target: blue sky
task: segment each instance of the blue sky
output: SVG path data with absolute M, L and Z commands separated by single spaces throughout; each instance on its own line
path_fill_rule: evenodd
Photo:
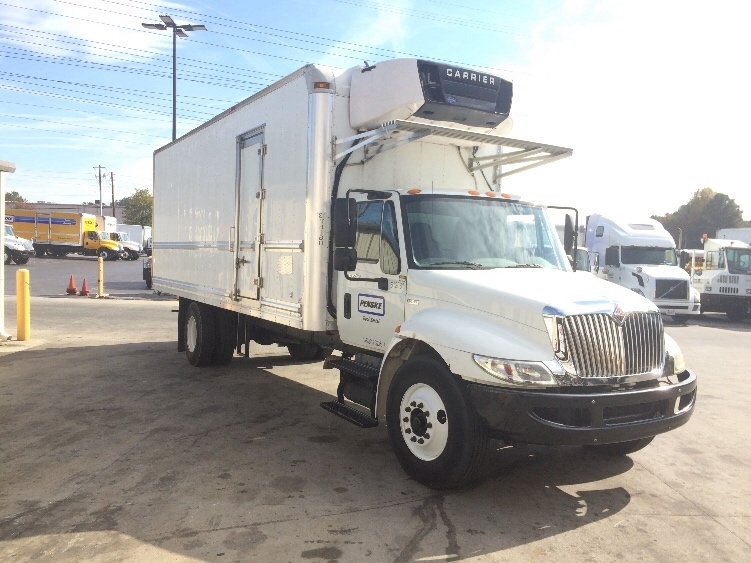
M 6 176 L 6 190 L 17 190 L 28 199 L 72 203 L 99 199 L 94 167 L 101 165 L 114 174 L 116 199 L 150 187 L 152 151 L 171 139 L 171 33 L 142 29 L 141 22 L 159 22 L 158 15 L 168 13 L 179 23 L 205 24 L 208 29 L 178 40 L 178 136 L 309 61 L 342 68 L 399 56 L 417 56 L 491 71 L 514 82 L 513 131 L 507 136 L 573 147 L 574 157 L 508 180 L 508 190 L 542 203 L 575 205 L 582 211 L 640 215 L 673 211 L 697 190 L 708 186 L 735 199 L 751 219 L 751 173 L 747 164 L 747 133 L 751 128 L 751 81 L 745 76 L 751 40 L 746 30 L 751 9 L 746 2 L 540 0 L 480 2 L 465 0 L 275 0 L 156 2 L 141 0 L 0 0 L 0 160 L 15 162 L 18 172 Z M 103 200 L 109 202 L 109 176 Z

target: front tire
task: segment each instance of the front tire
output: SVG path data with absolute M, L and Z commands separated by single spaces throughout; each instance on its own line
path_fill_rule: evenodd
M 103 248 L 98 251 L 97 255 L 105 261 L 109 260 L 111 258 L 111 254 L 109 250 L 107 249 Z
M 6 265 L 10 264 L 11 260 L 11 255 L 6 248 L 4 251 L 4 264 Z
M 611 457 L 621 457 L 635 452 L 644 448 L 651 443 L 655 436 L 645 438 L 625 442 L 588 446 L 585 447 L 588 449 L 599 454 Z
M 186 315 L 184 328 L 185 350 L 188 361 L 194 366 L 198 367 L 210 365 L 212 361 L 216 339 L 216 325 L 213 313 L 209 307 L 192 301 Z
M 29 257 L 27 256 L 16 256 L 14 259 L 15 263 L 19 265 L 23 265 L 29 262 Z
M 489 440 L 486 427 L 475 411 L 468 394 L 460 379 L 453 375 L 441 361 L 425 356 L 420 356 L 406 362 L 397 370 L 388 393 L 386 419 L 393 450 L 401 466 L 409 476 L 430 489 L 447 489 L 470 484 L 477 476 L 488 450 Z

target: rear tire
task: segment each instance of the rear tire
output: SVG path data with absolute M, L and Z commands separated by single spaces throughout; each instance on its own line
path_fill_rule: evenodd
M 738 308 L 730 309 L 726 310 L 726 315 L 730 321 L 735 322 L 740 322 L 744 320 L 747 315 L 743 308 L 739 307 Z
M 397 370 L 389 390 L 386 408 L 387 425 L 392 446 L 399 463 L 408 475 L 421 484 L 434 489 L 447 489 L 470 484 L 475 480 L 482 465 L 489 446 L 487 428 L 477 414 L 462 381 L 452 374 L 443 362 L 426 356 L 421 356 L 407 361 Z
M 288 344 L 287 347 L 289 353 L 292 358 L 297 361 L 308 361 L 321 358 L 323 353 L 324 355 L 326 350 L 314 344 L 306 343 L 299 343 L 297 344 Z
M 236 347 L 237 339 L 237 314 L 229 311 L 219 309 L 215 311 L 216 333 L 217 337 L 214 346 L 211 363 L 217 366 L 223 366 L 229 364 L 233 358 Z
M 585 448 L 598 454 L 613 457 L 618 457 L 630 454 L 642 449 L 651 443 L 654 437 L 649 437 L 641 439 L 624 442 L 608 444 L 585 446 Z
M 184 333 L 186 357 L 193 366 L 199 367 L 211 364 L 216 340 L 216 325 L 213 313 L 208 306 L 194 302 L 189 305 L 185 320 Z

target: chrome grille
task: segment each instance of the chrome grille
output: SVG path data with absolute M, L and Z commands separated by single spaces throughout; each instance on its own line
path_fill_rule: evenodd
M 610 377 L 648 373 L 656 369 L 662 369 L 664 361 L 664 341 L 662 320 L 660 314 L 656 312 L 628 313 L 621 325 L 609 314 L 596 314 L 578 315 L 563 317 L 563 322 L 566 344 L 576 374 L 582 377 Z

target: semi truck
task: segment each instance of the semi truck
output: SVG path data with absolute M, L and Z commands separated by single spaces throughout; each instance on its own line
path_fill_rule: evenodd
M 124 260 L 137 260 L 143 250 L 141 244 L 131 240 L 127 232 L 117 231 L 108 233 L 109 238 L 119 243 L 123 249 L 119 256 Z
M 694 411 L 697 381 L 676 343 L 665 334 L 659 308 L 642 296 L 593 276 L 575 276 L 545 207 L 499 189 L 498 180 L 572 155 L 570 148 L 507 138 L 513 85 L 499 76 L 418 59 L 395 59 L 341 71 L 309 64 L 154 152 L 154 239 L 151 278 L 155 290 L 178 296 L 177 347 L 195 367 L 225 365 L 237 355 L 250 356 L 250 343 L 284 345 L 296 361 L 326 357 L 322 366 L 340 372 L 335 394 L 321 405 L 326 411 L 364 429 L 385 423 L 396 458 L 409 476 L 428 487 L 445 489 L 473 482 L 493 439 L 510 444 L 584 445 L 604 454 L 624 455 L 645 447 L 654 436 L 685 424 Z M 573 220 L 565 222 L 573 242 Z
M 662 313 L 671 316 L 676 322 L 684 323 L 693 315 L 700 315 L 701 299 L 699 292 L 691 286 L 689 274 L 680 267 L 675 243 L 672 237 L 657 220 L 649 218 L 619 218 L 593 214 L 587 218 L 584 244 L 590 255 L 591 268 L 595 275 L 629 289 L 653 301 Z
M 4 229 L 4 265 L 10 264 L 11 260 L 20 265 L 26 264 L 34 253 L 34 249 L 31 241 L 15 235 L 12 226 L 8 223 L 12 222 L 12 218 L 6 215 Z
M 687 263 L 691 270 L 691 282 L 694 289 L 701 293 L 702 312 L 724 312 L 730 320 L 738 322 L 751 316 L 751 245 L 739 240 L 703 238 L 703 262 L 699 267 L 694 259 Z
M 11 219 L 16 234 L 32 241 L 37 256 L 49 255 L 59 257 L 72 253 L 78 253 L 86 255 L 97 255 L 109 260 L 117 260 L 123 248 L 115 241 L 110 240 L 106 232 L 97 230 L 97 217 L 93 214 L 60 212 L 38 212 L 32 209 L 8 209 L 5 214 Z

